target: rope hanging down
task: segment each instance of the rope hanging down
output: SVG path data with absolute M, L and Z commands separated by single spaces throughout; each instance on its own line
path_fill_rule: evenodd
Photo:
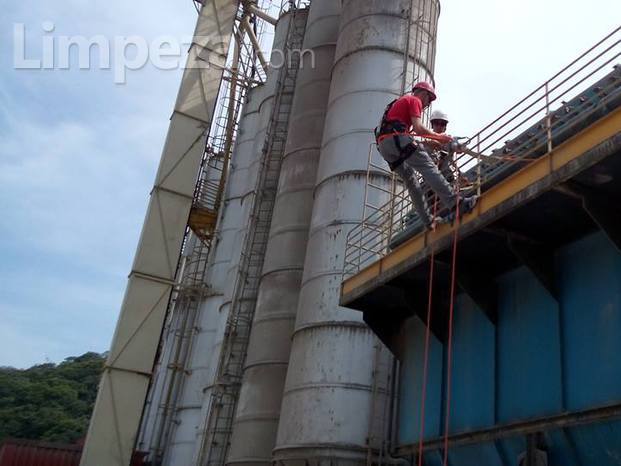
M 453 315 L 454 317 L 456 279 L 458 235 L 460 220 L 460 181 L 458 176 L 454 183 L 454 191 L 456 195 L 456 223 L 453 235 L 451 270 L 450 297 L 447 346 L 446 391 L 444 430 L 443 434 L 444 439 L 443 466 L 448 466 L 448 444 L 451 404 L 452 357 Z M 428 371 L 430 347 L 430 332 L 432 313 L 433 289 L 435 251 L 433 244 L 430 257 L 428 297 L 425 337 L 420 413 L 420 424 L 418 458 L 418 466 L 423 466 L 425 419 L 426 393 L 428 378 Z M 437 197 L 434 201 L 434 218 L 437 211 Z
M 444 430 L 444 455 L 443 466 L 448 466 L 448 442 L 450 418 L 451 398 L 452 366 L 452 347 L 453 325 L 453 320 L 455 300 L 456 271 L 457 265 L 457 256 L 458 236 L 460 221 L 460 203 L 459 190 L 457 188 L 456 215 L 456 225 L 454 230 L 453 243 L 453 251 L 452 255 L 451 272 L 450 298 L 448 327 L 447 356 L 446 402 L 445 413 L 446 411 Z M 459 181 L 457 180 L 455 185 L 459 188 Z
M 418 466 L 422 466 L 423 450 L 424 446 L 423 441 L 424 437 L 425 417 L 426 393 L 428 373 L 429 348 L 430 344 L 430 328 L 432 312 L 432 301 L 435 253 L 435 249 L 432 244 L 430 260 L 429 281 L 428 299 L 426 321 L 423 372 L 423 377 L 421 398 L 420 417 L 419 451 L 418 456 Z M 438 202 L 437 197 L 434 200 L 434 219 L 437 214 L 437 208 Z M 433 228 L 435 231 L 435 222 Z

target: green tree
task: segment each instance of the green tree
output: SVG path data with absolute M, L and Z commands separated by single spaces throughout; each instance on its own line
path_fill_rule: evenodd
M 8 437 L 25 438 L 67 443 L 72 443 L 85 435 L 97 392 L 98 385 L 105 359 L 105 354 L 90 352 L 76 357 L 69 357 L 59 364 L 42 364 L 23 370 L 8 367 L 0 368 L 0 441 Z

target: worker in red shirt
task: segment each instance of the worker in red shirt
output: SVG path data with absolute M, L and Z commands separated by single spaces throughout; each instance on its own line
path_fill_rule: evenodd
M 407 188 L 415 209 L 426 229 L 431 229 L 441 218 L 434 218 L 429 212 L 425 196 L 418 180 L 418 173 L 438 196 L 451 215 L 457 201 L 457 197 L 423 145 L 413 139 L 411 131 L 420 136 L 432 136 L 441 144 L 452 143 L 452 137 L 446 134 L 437 133 L 427 128 L 422 122 L 422 112 L 436 97 L 435 88 L 427 82 L 419 82 L 413 86 L 412 92 L 393 101 L 386 108 L 379 127 L 375 131 L 379 152 L 388 163 L 390 168 L 401 177 Z M 477 200 L 477 195 L 461 199 L 460 208 L 462 214 L 471 211 Z

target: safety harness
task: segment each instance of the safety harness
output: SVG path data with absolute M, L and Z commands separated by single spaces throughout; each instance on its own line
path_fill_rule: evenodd
M 388 162 L 389 167 L 393 171 L 397 168 L 419 148 L 413 140 L 402 148 L 399 135 L 409 134 L 407 126 L 399 120 L 388 120 L 388 114 L 393 105 L 399 99 L 394 99 L 386 106 L 379 126 L 375 128 L 374 132 L 379 151 L 379 143 L 384 139 L 392 135 L 395 144 L 401 156 L 395 162 Z

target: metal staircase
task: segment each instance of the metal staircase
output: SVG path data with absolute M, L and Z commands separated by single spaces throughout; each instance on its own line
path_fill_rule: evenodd
M 294 9 L 289 23 L 284 53 L 284 64 L 279 71 L 274 104 L 263 149 L 263 159 L 258 177 L 248 230 L 244 241 L 231 309 L 227 322 L 214 390 L 211 396 L 206 433 L 203 443 L 198 464 L 204 466 L 224 466 L 227 457 L 249 340 L 255 305 L 271 222 L 287 135 L 289 118 L 300 59 L 300 54 L 291 52 L 301 50 L 307 16 Z

